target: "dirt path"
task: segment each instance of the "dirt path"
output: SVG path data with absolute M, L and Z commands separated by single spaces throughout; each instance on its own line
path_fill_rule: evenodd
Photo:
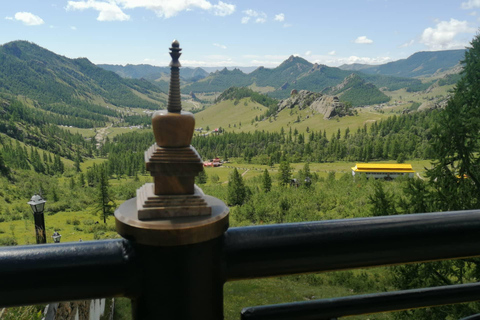
M 241 176 L 243 177 L 250 169 L 248 169 L 244 172 L 243 172 Z M 228 180 L 222 183 L 223 184 L 227 184 L 228 182 Z
M 97 132 L 95 136 L 96 144 L 97 149 L 99 149 L 104 142 L 106 137 L 108 133 L 107 130 L 111 128 L 113 126 L 111 125 L 108 126 L 103 128 L 97 129 Z
M 418 178 L 422 180 L 427 180 L 424 178 L 417 172 L 416 174 Z

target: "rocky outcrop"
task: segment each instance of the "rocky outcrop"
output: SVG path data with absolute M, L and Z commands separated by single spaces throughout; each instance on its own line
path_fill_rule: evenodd
M 329 119 L 338 116 L 343 116 L 346 108 L 344 104 L 339 101 L 338 97 L 331 96 L 305 90 L 300 90 L 297 94 L 293 94 L 290 98 L 279 101 L 281 102 L 278 105 L 278 112 L 286 108 L 293 108 L 297 106 L 301 110 L 306 108 L 310 108 L 312 110 L 316 113 L 323 114 L 325 119 Z
M 438 100 L 434 100 L 428 101 L 423 103 L 419 106 L 418 111 L 422 111 L 432 109 L 444 109 L 448 103 L 450 97 L 449 97 Z

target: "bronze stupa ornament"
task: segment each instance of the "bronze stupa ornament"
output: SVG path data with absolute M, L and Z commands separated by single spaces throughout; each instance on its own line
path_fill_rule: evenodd
M 117 230 L 124 237 L 132 236 L 144 238 L 148 234 L 152 235 L 152 229 L 163 230 L 156 233 L 153 237 L 158 240 L 145 239 L 144 243 L 158 245 L 175 245 L 198 242 L 199 239 L 208 238 L 207 233 L 217 234 L 228 227 L 228 209 L 220 200 L 203 194 L 202 190 L 194 184 L 195 177 L 203 168 L 203 162 L 196 150 L 190 145 L 193 135 L 195 123 L 193 113 L 182 111 L 181 105 L 179 69 L 181 65 L 179 61 L 181 50 L 179 43 L 175 40 L 170 48 L 172 60 L 170 64 L 171 70 L 171 76 L 167 110 L 156 111 L 152 117 L 152 126 L 156 142 L 145 153 L 146 168 L 154 178 L 154 183 L 147 183 L 137 190 L 137 196 L 135 202 L 135 214 L 126 213 L 125 208 L 120 207 L 115 214 L 117 225 Z M 183 225 L 184 229 L 180 238 L 173 237 Z M 149 230 L 143 230 L 145 226 Z

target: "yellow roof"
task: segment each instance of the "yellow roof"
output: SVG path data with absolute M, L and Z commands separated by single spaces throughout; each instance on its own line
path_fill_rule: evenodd
M 411 173 L 415 172 L 413 169 L 411 164 L 389 164 L 369 163 L 357 163 L 355 167 L 352 167 L 352 170 L 356 172 L 381 172 L 394 173 L 398 172 L 405 173 Z

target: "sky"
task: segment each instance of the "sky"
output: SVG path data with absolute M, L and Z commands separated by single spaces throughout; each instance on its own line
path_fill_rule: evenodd
M 0 45 L 17 40 L 28 40 L 56 53 L 71 58 L 85 57 L 96 64 L 149 64 L 159 66 L 167 66 L 170 60 L 168 53 L 172 40 L 177 39 L 183 51 L 180 60 L 183 66 L 202 67 L 263 66 L 269 68 L 275 67 L 293 54 L 312 62 L 332 66 L 354 63 L 380 64 L 406 58 L 417 51 L 433 51 L 465 48 L 477 33 L 480 25 L 480 0 L 281 0 L 112 0 L 1 0 L 0 5 Z

